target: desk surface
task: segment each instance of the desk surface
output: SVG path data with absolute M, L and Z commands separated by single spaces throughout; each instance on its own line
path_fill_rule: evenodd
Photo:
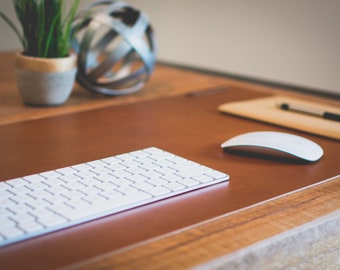
M 0 180 L 4 180 L 126 152 L 150 146 L 155 146 L 231 174 L 230 184 L 222 184 L 207 188 L 112 216 L 0 249 L 0 265 L 10 269 L 30 268 L 41 269 L 60 267 L 79 262 L 95 256 L 121 249 L 148 239 L 193 225 L 316 183 L 340 174 L 338 158 L 339 154 L 339 142 L 321 137 L 232 116 L 220 114 L 217 110 L 217 106 L 228 101 L 244 100 L 268 95 L 283 91 L 277 89 L 230 80 L 225 78 L 162 66 L 157 67 L 154 75 L 146 88 L 141 92 L 131 96 L 115 98 L 105 98 L 77 88 L 70 100 L 65 106 L 56 108 L 33 108 L 22 106 L 16 92 L 15 84 L 9 63 L 11 54 L 5 54 L 3 59 L 7 59 L 7 68 L 0 60 L 2 70 L 0 84 L 4 98 L 0 98 L 1 102 L 0 121 Z M 311 164 L 283 162 L 228 155 L 220 149 L 219 144 L 228 138 L 247 131 L 268 130 L 289 132 L 307 137 L 320 144 L 325 149 L 325 155 L 319 162 Z

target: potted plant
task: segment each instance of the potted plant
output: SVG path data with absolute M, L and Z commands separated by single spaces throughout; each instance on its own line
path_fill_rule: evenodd
M 77 70 L 77 64 L 76 55 L 71 52 L 72 35 L 71 26 L 79 4 L 79 0 L 75 0 L 71 5 L 68 13 L 64 14 L 66 1 L 60 0 L 13 0 L 14 9 L 22 30 L 21 32 L 10 19 L 0 11 L 0 15 L 8 24 L 13 30 L 20 40 L 23 50 L 17 53 L 14 60 L 18 88 L 24 103 L 28 105 L 41 106 L 52 106 L 64 104 L 69 97 L 73 87 Z

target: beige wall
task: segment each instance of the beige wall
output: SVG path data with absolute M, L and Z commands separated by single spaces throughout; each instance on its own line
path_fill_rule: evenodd
M 145 11 L 149 16 L 156 31 L 159 48 L 158 59 L 170 62 L 188 65 L 244 76 L 317 89 L 328 92 L 340 94 L 340 17 L 340 0 L 180 0 L 129 0 L 128 2 Z M 4 24 L 0 21 L 0 31 L 1 39 L 0 50 L 8 50 L 19 46 L 15 37 Z M 11 1 L 0 1 L 1 10 L 12 13 Z M 81 0 L 83 6 L 91 0 Z

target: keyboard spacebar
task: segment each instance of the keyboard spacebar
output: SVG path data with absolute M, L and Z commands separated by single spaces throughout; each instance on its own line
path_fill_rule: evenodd
M 129 196 L 123 196 L 116 199 L 111 199 L 102 201 L 86 206 L 80 207 L 65 211 L 65 210 L 61 211 L 59 214 L 72 221 L 88 217 L 105 212 L 114 213 L 126 208 L 126 209 L 132 204 L 141 203 L 146 200 L 151 198 L 152 196 L 146 193 L 142 192 L 136 192 L 129 194 Z

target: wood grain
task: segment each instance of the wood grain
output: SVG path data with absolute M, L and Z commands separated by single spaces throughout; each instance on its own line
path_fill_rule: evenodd
M 202 223 L 135 246 L 111 253 L 71 266 L 66 269 L 187 269 L 208 262 L 208 264 L 201 265 L 200 269 L 286 269 L 286 267 L 304 267 L 299 269 L 315 269 L 318 265 L 326 269 L 335 269 L 339 265 L 340 227 L 340 175 L 333 178 L 293 192 Z M 306 244 L 300 244 L 303 239 Z

